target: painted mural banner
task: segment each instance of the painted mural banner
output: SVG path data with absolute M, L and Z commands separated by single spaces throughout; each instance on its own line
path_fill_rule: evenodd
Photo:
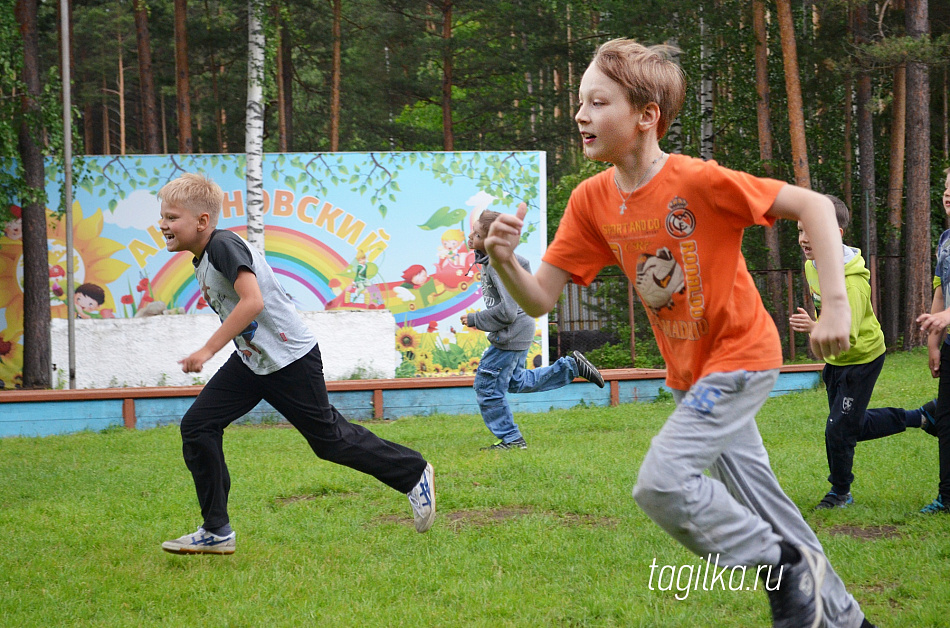
M 465 242 L 473 222 L 484 209 L 512 213 L 520 202 L 529 206 L 520 252 L 536 269 L 545 245 L 545 154 L 537 152 L 377 152 L 371 153 L 286 153 L 264 155 L 265 255 L 286 290 L 303 311 L 388 309 L 398 323 L 393 348 L 397 377 L 472 374 L 488 342 L 485 333 L 460 325 L 460 315 L 482 308 L 479 268 Z M 215 180 L 225 192 L 219 227 L 246 236 L 244 155 L 91 156 L 83 158 L 73 190 L 74 297 L 72 306 L 78 318 L 113 318 L 210 312 L 198 289 L 189 252 L 167 253 L 158 224 L 160 207 L 155 195 L 161 186 L 185 172 L 200 172 Z M 0 388 L 15 388 L 22 382 L 23 276 L 19 208 L 13 207 L 14 219 L 0 231 Z M 65 218 L 48 209 L 48 227 L 51 317 L 67 318 Z M 535 345 L 529 353 L 529 366 L 547 363 L 547 320 L 539 318 Z M 48 208 L 61 205 L 62 173 L 47 165 Z

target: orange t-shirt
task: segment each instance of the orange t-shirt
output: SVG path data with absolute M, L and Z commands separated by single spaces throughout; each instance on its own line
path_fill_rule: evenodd
M 618 264 L 633 282 L 646 309 L 668 371 L 666 382 L 673 389 L 686 390 L 709 373 L 739 370 L 768 370 L 782 366 L 781 346 L 776 327 L 764 307 L 740 249 L 745 227 L 755 224 L 771 226 L 775 219 L 766 216 L 784 182 L 760 178 L 687 156 L 673 154 L 657 175 L 628 199 L 626 212 L 620 213 L 621 196 L 614 182 L 614 167 L 582 182 L 572 193 L 554 240 L 543 256 L 544 261 L 570 273 L 574 281 L 587 286 L 604 266 Z

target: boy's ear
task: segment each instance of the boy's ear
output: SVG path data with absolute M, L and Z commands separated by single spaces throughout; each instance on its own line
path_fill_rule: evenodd
M 202 231 L 206 229 L 210 226 L 210 215 L 206 212 L 204 212 L 199 214 L 197 221 L 198 223 L 197 227 L 198 231 Z
M 638 125 L 645 130 L 651 128 L 655 128 L 659 123 L 661 115 L 658 104 L 654 102 L 650 102 L 643 109 Z

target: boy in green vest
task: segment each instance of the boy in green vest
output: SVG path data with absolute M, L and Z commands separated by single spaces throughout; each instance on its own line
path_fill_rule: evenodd
M 816 509 L 829 509 L 849 506 L 853 501 L 850 488 L 854 478 L 852 470 L 856 442 L 876 439 L 902 432 L 908 427 L 926 427 L 932 424 L 936 404 L 932 400 L 919 409 L 885 408 L 867 409 L 874 386 L 883 366 L 886 347 L 882 330 L 871 306 L 870 272 L 859 250 L 843 244 L 845 284 L 851 311 L 850 349 L 835 356 L 826 356 L 822 376 L 827 391 L 829 411 L 825 434 L 826 451 L 830 473 L 831 490 L 817 504 Z M 821 302 L 818 275 L 807 232 L 798 222 L 799 243 L 805 256 L 805 275 L 816 309 L 820 314 Z M 789 318 L 793 331 L 811 333 L 816 323 L 802 307 Z M 842 235 L 850 220 L 850 212 L 845 203 L 836 197 L 827 195 L 834 205 L 837 222 Z

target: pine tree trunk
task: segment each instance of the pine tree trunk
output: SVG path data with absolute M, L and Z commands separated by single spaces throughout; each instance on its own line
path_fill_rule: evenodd
M 212 50 L 209 56 L 209 73 L 211 77 L 214 115 L 217 146 L 218 151 L 222 153 L 228 153 L 228 144 L 226 132 L 226 113 L 220 93 L 218 76 L 224 74 L 224 66 L 218 62 L 216 53 Z M 207 0 L 205 0 L 206 20 L 209 25 L 208 30 L 210 35 L 212 19 L 211 11 Z M 223 15 L 223 8 L 218 6 L 218 16 Z
M 102 105 L 102 155 L 111 155 L 111 126 L 108 102 L 105 98 Z M 104 94 L 109 92 L 108 91 L 106 80 L 103 75 L 102 84 L 102 90 Z
M 124 66 L 123 41 L 121 33 L 117 33 L 118 49 L 118 68 L 117 93 L 119 101 L 119 125 L 120 135 L 119 154 L 124 156 L 126 153 L 126 127 L 125 104 L 124 89 L 125 85 L 124 78 Z
M 771 109 L 767 62 L 768 46 L 764 0 L 753 0 L 753 26 L 755 34 L 755 60 L 757 103 L 756 107 L 760 156 L 766 176 L 773 176 L 773 138 L 771 120 Z M 780 338 L 786 338 L 788 334 L 788 321 L 784 306 L 783 274 L 777 271 L 781 268 L 780 241 L 777 226 L 763 229 L 764 239 L 770 271 L 767 281 L 772 317 L 778 329 Z M 783 346 L 783 350 L 789 358 L 788 348 Z
M 190 81 L 188 65 L 187 30 L 187 0 L 174 0 L 174 12 L 175 26 L 174 30 L 175 42 L 176 85 L 178 124 L 179 153 L 193 153 L 193 148 L 190 94 Z
M 797 185 L 810 189 L 810 177 L 804 123 L 804 118 L 794 26 L 789 0 L 777 0 L 777 14 L 781 37 L 788 105 L 788 110 L 794 173 Z
M 889 182 L 887 202 L 888 210 L 888 228 L 885 234 L 885 250 L 884 285 L 896 289 L 884 290 L 881 321 L 887 346 L 892 346 L 896 343 L 903 325 L 901 302 L 901 291 L 895 287 L 901 286 L 901 262 L 900 255 L 901 229 L 903 218 L 903 196 L 906 118 L 906 68 L 902 65 L 896 68 L 894 72 L 893 102 L 892 106 Z
M 280 9 L 275 7 L 278 24 L 277 35 L 278 39 L 276 60 L 277 64 L 278 109 L 279 127 L 278 147 L 281 152 L 289 152 L 293 150 L 293 84 L 292 43 L 290 37 L 290 30 L 280 13 Z
M 341 50 L 342 46 L 341 13 L 341 0 L 333 0 L 333 47 L 331 93 L 330 124 L 330 151 L 334 152 L 339 150 L 340 108 L 341 74 L 342 68 L 342 59 Z
M 134 0 L 134 15 L 136 28 L 140 85 L 141 110 L 143 118 L 144 146 L 145 152 L 151 154 L 160 154 L 158 117 L 152 65 L 150 37 L 147 13 L 146 0 Z
M 24 300 L 23 327 L 23 388 L 51 388 L 50 294 L 45 193 L 45 173 L 40 141 L 42 129 L 35 126 L 41 120 L 39 99 L 41 95 L 41 85 L 39 61 L 39 42 L 37 28 L 38 0 L 17 0 L 15 12 L 24 46 L 23 80 L 26 91 L 21 94 L 22 112 L 18 133 L 19 152 L 24 171 L 25 183 L 35 194 L 35 201 L 22 203 L 23 287 Z
M 920 331 L 915 319 L 918 315 L 929 311 L 932 295 L 930 219 L 930 129 L 929 110 L 930 92 L 927 66 L 922 62 L 912 61 L 907 64 L 906 92 L 907 96 L 907 135 L 911 140 L 907 145 L 907 198 L 904 266 L 907 270 L 905 309 L 908 313 L 904 336 L 904 348 L 908 349 L 926 344 L 926 338 Z M 908 37 L 920 39 L 929 33 L 927 0 L 907 0 L 905 9 L 906 31 Z
M 443 147 L 445 151 L 454 151 L 454 135 L 452 117 L 453 54 L 452 49 L 452 10 L 453 4 L 452 0 L 445 0 L 442 4 L 443 19 L 442 24 L 442 53 L 443 71 L 441 96 L 443 131 Z
M 263 253 L 264 248 L 262 150 L 264 105 L 263 96 L 264 57 L 265 36 L 261 21 L 263 13 L 263 0 L 248 0 L 248 68 L 246 122 L 246 210 L 248 242 Z

